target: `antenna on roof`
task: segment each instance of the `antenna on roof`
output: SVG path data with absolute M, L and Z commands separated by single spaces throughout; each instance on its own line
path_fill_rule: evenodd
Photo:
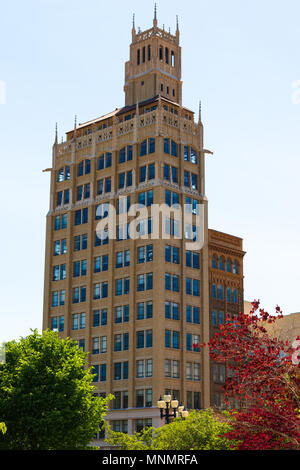
M 198 121 L 200 124 L 202 119 L 201 116 L 201 100 L 199 100 L 199 116 Z
M 153 23 L 154 27 L 157 27 L 157 5 L 155 2 L 154 9 L 154 16 Z

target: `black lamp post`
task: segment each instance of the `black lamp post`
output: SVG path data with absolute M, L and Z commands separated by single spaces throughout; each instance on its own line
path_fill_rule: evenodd
M 185 418 L 187 417 L 189 413 L 182 404 L 179 404 L 178 400 L 174 399 L 172 401 L 172 399 L 171 395 L 164 395 L 164 398 L 160 397 L 157 403 L 157 405 L 160 410 L 160 415 L 161 419 L 165 418 L 166 424 L 170 424 L 170 419 L 173 418 L 180 417 Z

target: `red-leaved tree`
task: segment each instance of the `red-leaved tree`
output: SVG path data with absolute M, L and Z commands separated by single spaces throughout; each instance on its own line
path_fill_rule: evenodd
M 269 314 L 259 307 L 259 301 L 253 301 L 250 314 L 241 314 L 236 318 L 226 317 L 226 321 L 208 344 L 211 358 L 215 361 L 226 363 L 230 368 L 231 372 L 225 383 L 225 400 L 228 405 L 233 397 L 239 400 L 243 406 L 239 412 L 231 411 L 234 417 L 233 424 L 233 430 L 227 435 L 230 439 L 240 441 L 239 449 L 259 450 L 264 449 L 300 449 L 300 370 L 299 366 L 300 346 L 300 341 L 297 342 L 298 348 L 293 347 L 286 342 L 270 337 L 263 324 L 276 322 L 283 315 L 278 305 L 274 316 Z

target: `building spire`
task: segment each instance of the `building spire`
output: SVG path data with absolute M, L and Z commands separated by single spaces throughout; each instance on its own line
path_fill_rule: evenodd
M 202 122 L 201 111 L 201 100 L 199 100 L 199 112 L 198 123 L 200 124 Z
M 136 35 L 135 22 L 135 13 L 133 13 L 132 26 L 132 41 L 133 43 Z
M 153 26 L 156 27 L 157 27 L 157 5 L 155 2 L 154 9 L 154 13 Z
M 178 15 L 176 15 L 176 30 L 179 31 L 179 24 Z
M 57 123 L 56 121 L 55 130 L 55 143 L 57 146 L 58 140 L 58 128 Z
M 78 129 L 77 128 L 77 115 L 75 115 L 74 122 L 74 130 Z

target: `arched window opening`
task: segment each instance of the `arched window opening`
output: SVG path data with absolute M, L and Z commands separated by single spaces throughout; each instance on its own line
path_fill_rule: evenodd
M 233 267 L 233 272 L 234 274 L 238 274 L 238 264 L 236 260 L 234 260 Z
M 224 259 L 222 255 L 219 260 L 219 268 L 220 270 L 224 270 Z
M 165 61 L 168 65 L 169 61 L 169 50 L 167 47 L 165 50 Z
M 162 61 L 163 61 L 163 48 L 161 45 L 159 48 L 159 60 Z
M 226 263 L 226 272 L 231 272 L 231 262 L 229 258 L 227 258 Z
M 174 67 L 175 67 L 175 56 L 174 51 L 171 51 L 171 66 Z
M 217 268 L 217 256 L 214 254 L 212 257 L 212 268 L 215 269 Z

